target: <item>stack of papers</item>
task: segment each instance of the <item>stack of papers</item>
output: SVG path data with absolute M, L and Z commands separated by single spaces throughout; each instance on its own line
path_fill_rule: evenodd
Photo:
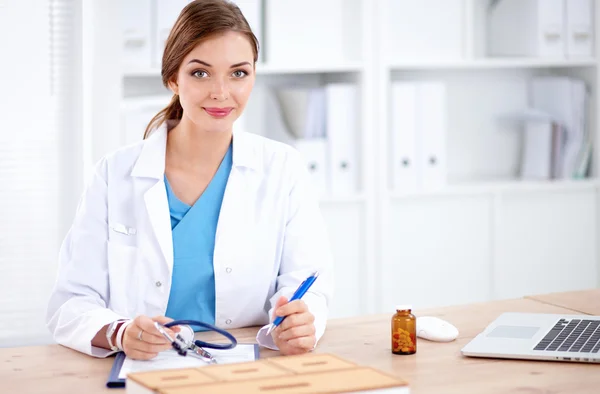
M 162 370 L 186 368 L 194 368 L 208 365 L 205 361 L 189 352 L 187 356 L 182 356 L 173 350 L 161 352 L 156 358 L 149 360 L 134 360 L 126 357 L 119 373 L 119 379 L 125 379 L 129 373 L 157 370 Z M 214 356 L 218 364 L 229 364 L 241 362 L 254 361 L 257 357 L 256 350 L 256 346 L 252 344 L 238 344 L 235 348 L 226 350 L 212 349 L 205 349 Z

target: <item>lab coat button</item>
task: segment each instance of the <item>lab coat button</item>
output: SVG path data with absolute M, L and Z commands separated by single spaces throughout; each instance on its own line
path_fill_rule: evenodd
M 159 281 L 158 281 L 155 283 L 156 287 L 161 287 L 162 285 L 163 284 Z
M 231 273 L 232 269 L 233 268 L 227 267 L 226 270 L 227 273 Z
M 226 322 L 226 324 L 231 324 L 232 323 L 231 319 L 227 319 Z

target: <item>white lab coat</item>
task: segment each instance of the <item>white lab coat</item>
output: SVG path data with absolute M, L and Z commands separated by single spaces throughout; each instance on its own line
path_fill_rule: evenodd
M 164 180 L 166 140 L 167 132 L 164 125 L 145 140 L 118 150 L 99 161 L 81 199 L 74 222 L 61 246 L 59 274 L 48 305 L 47 324 L 57 343 L 96 357 L 105 357 L 115 352 L 91 346 L 91 340 L 102 327 L 117 319 L 133 318 L 141 313 L 151 317 L 165 314 L 169 297 L 173 262 L 173 250 L 170 216 Z M 216 233 L 214 256 L 214 270 L 216 290 L 216 325 L 225 329 L 268 324 L 276 301 L 282 295 L 291 296 L 299 284 L 315 270 L 321 274 L 303 299 L 314 315 L 317 340 L 324 334 L 333 285 L 331 256 L 328 239 L 315 194 L 312 190 L 304 163 L 297 151 L 286 145 L 246 132 L 234 132 L 232 168 L 225 192 Z M 265 325 L 258 333 L 257 340 L 260 345 L 275 348 L 271 338 L 266 335 Z

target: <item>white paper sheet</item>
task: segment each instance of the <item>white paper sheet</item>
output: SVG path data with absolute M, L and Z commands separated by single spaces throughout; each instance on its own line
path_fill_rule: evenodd
M 144 361 L 127 358 L 124 361 L 119 374 L 119 379 L 125 379 L 128 373 L 152 370 L 158 370 L 201 367 L 208 364 L 198 357 L 194 356 L 189 351 L 187 356 L 181 356 L 172 350 L 161 352 L 161 353 L 153 359 Z M 228 364 L 240 362 L 255 361 L 255 344 L 239 344 L 233 349 L 226 350 L 210 349 L 205 349 L 212 354 L 219 364 Z

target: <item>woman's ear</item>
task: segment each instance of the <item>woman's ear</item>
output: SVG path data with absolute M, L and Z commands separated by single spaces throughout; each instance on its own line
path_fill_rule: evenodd
M 176 81 L 171 80 L 171 81 L 168 82 L 168 86 L 171 91 L 175 94 L 178 95 L 178 86 Z

